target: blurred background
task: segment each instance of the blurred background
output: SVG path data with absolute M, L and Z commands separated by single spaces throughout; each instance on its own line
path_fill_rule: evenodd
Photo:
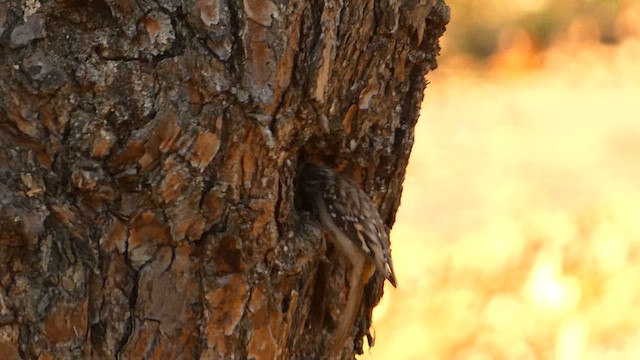
M 430 74 L 398 217 L 392 233 L 393 253 L 399 284 L 398 290 L 387 285 L 384 300 L 374 312 L 375 346 L 358 359 L 560 359 L 640 359 L 640 0 L 546 0 L 478 1 L 448 0 L 453 16 L 442 41 L 440 67 Z

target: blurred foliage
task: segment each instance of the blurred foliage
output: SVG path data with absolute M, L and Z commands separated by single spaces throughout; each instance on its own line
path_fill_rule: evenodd
M 401 286 L 387 292 L 373 317 L 379 343 L 360 359 L 446 360 L 585 360 L 640 359 L 640 226 L 640 109 L 637 104 L 640 90 L 640 0 L 547 0 L 477 1 L 447 0 L 452 9 L 452 21 L 445 35 L 439 69 L 428 76 L 430 82 L 416 130 L 416 138 L 405 180 L 402 202 L 391 236 L 396 270 Z
M 494 0 L 479 2 L 464 0 L 447 0 L 452 9 L 452 21 L 445 35 L 445 53 L 464 54 L 480 59 L 484 59 L 499 51 L 504 38 L 515 32 L 525 32 L 532 41 L 536 48 L 546 49 L 572 30 L 576 23 L 587 24 L 579 29 L 591 36 L 595 36 L 597 41 L 604 43 L 616 43 L 630 34 L 620 24 L 621 17 L 627 9 L 640 7 L 638 0 L 516 0 L 509 2 Z

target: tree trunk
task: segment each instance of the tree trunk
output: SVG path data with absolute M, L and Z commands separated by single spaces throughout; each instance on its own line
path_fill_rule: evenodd
M 175 0 L 9 0 L 0 4 L 0 355 L 4 359 L 120 358 L 125 359 L 324 359 L 347 292 L 348 264 L 332 247 L 304 209 L 296 208 L 294 181 L 297 164 L 308 159 L 328 164 L 351 176 L 372 197 L 388 227 L 393 224 L 428 70 L 435 68 L 439 37 L 448 19 L 448 9 L 441 0 L 373 1 Z M 343 349 L 342 358 L 353 358 L 368 333 L 372 311 L 383 291 L 379 276 L 368 283 L 354 336 L 354 346 Z

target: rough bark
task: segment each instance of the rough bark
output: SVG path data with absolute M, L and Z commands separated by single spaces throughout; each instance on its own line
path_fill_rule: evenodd
M 3 359 L 60 358 L 183 359 L 324 359 L 347 289 L 347 263 L 328 245 L 303 208 L 296 208 L 294 185 L 296 166 L 301 160 L 312 158 L 338 168 L 352 176 L 372 196 L 388 226 L 393 223 L 428 70 L 435 68 L 439 38 L 449 17 L 443 1 L 385 1 L 67 0 L 10 0 L 0 4 L 0 349 Z M 344 359 L 359 351 L 370 326 L 371 310 L 381 297 L 382 281 L 376 278 L 368 284 L 353 347 L 344 350 Z

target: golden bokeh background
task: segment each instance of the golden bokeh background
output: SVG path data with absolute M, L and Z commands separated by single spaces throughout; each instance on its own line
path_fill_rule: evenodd
M 385 297 L 374 313 L 375 346 L 358 359 L 453 359 L 457 360 L 512 359 L 640 359 L 640 1 L 534 0 L 469 2 L 449 0 L 453 18 L 444 37 L 440 67 L 430 75 L 405 183 L 401 207 L 391 235 L 399 288 L 386 287 Z

